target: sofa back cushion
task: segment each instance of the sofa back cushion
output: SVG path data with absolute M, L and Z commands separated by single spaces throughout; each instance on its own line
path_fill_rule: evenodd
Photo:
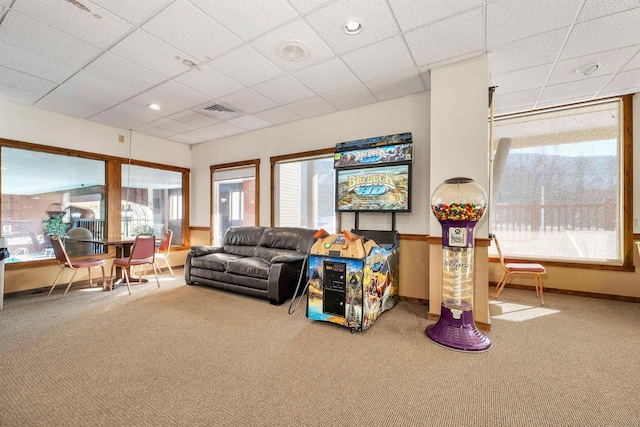
M 224 236 L 223 243 L 224 252 L 230 254 L 252 257 L 255 256 L 255 249 L 259 246 L 265 227 L 249 227 L 243 226 L 241 227 L 232 227 L 228 229 Z
M 264 232 L 260 244 L 261 247 L 276 249 L 296 250 L 298 245 L 301 234 L 304 229 L 292 227 L 276 227 L 274 228 L 267 228 Z

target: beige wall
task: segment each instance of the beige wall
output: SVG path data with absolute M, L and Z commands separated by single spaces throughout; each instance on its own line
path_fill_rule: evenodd
M 260 159 L 260 225 L 270 226 L 270 197 L 271 193 L 270 174 L 270 157 L 314 150 L 333 148 L 338 142 L 405 132 L 412 132 L 414 147 L 412 213 L 397 215 L 397 228 L 400 233 L 428 234 L 429 199 L 423 195 L 428 194 L 429 152 L 429 121 L 430 95 L 428 91 L 418 94 L 285 124 L 199 144 L 193 147 L 191 194 L 192 205 L 191 214 L 191 225 L 195 227 L 210 227 L 210 165 L 254 159 Z M 359 226 L 363 229 L 389 229 L 390 216 L 379 214 L 361 215 Z M 342 214 L 342 229 L 352 229 L 354 220 L 354 214 Z

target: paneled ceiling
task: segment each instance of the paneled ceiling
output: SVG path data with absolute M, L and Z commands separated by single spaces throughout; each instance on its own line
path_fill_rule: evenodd
M 496 86 L 495 112 L 499 114 L 640 91 L 640 0 L 210 0 L 0 0 L 0 98 L 188 144 L 192 144 L 430 90 L 430 69 L 488 52 L 491 84 Z M 361 32 L 351 35 L 343 29 L 349 19 L 361 23 Z M 303 59 L 291 61 L 279 55 L 303 54 Z M 162 106 L 160 110 L 149 109 L 150 103 Z M 593 72 L 576 72 L 581 67 Z

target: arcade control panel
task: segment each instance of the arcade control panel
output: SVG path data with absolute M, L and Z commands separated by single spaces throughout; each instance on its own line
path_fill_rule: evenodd
M 365 258 L 367 254 L 376 243 L 370 240 L 365 244 L 362 236 L 352 235 L 345 230 L 341 233 L 337 234 L 327 234 L 324 230 L 320 230 L 315 236 L 317 240 L 312 247 L 310 254 L 332 257 L 352 258 L 359 259 Z

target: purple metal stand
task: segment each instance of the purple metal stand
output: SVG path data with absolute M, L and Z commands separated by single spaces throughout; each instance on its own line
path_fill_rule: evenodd
M 442 305 L 440 318 L 437 323 L 427 327 L 425 331 L 426 336 L 434 342 L 443 346 L 457 350 L 471 352 L 480 352 L 489 350 L 491 346 L 490 340 L 476 328 L 473 318 L 473 314 L 472 310 L 466 311 L 455 310 L 455 315 L 452 310 Z

